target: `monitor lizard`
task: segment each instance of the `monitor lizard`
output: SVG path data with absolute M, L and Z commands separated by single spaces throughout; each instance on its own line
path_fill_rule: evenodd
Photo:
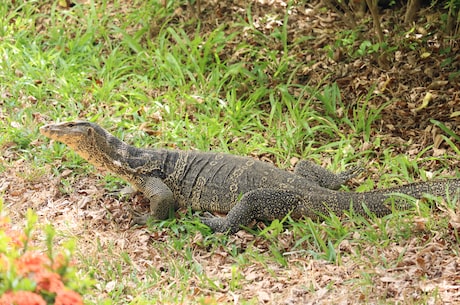
M 97 167 L 105 168 L 128 182 L 136 189 L 143 193 L 150 200 L 150 211 L 148 215 L 135 214 L 134 221 L 139 224 L 145 224 L 150 217 L 154 219 L 166 219 L 173 208 L 186 207 L 199 211 L 227 213 L 226 217 L 207 216 L 200 219 L 215 232 L 236 233 L 242 226 L 246 226 L 253 220 L 268 220 L 281 219 L 289 214 L 294 219 L 305 217 L 316 218 L 320 215 L 326 215 L 330 212 L 340 214 L 352 208 L 355 213 L 365 215 L 369 212 L 382 216 L 391 213 L 391 205 L 404 209 L 410 206 L 401 194 L 405 194 L 420 199 L 426 194 L 441 196 L 460 192 L 460 178 L 452 179 L 413 183 L 386 189 L 363 192 L 347 192 L 338 190 L 342 184 L 361 171 L 356 168 L 336 174 L 307 160 L 302 160 L 297 163 L 293 172 L 283 170 L 267 162 L 260 161 L 253 158 L 222 153 L 165 149 L 142 149 L 126 144 L 95 123 L 83 121 L 75 121 L 46 125 L 39 129 L 43 135 L 66 144 L 82 157 Z

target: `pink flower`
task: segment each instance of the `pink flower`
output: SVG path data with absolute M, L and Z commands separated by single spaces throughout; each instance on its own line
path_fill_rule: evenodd
M 16 264 L 19 273 L 23 275 L 32 272 L 36 273 L 40 272 L 45 269 L 46 264 L 48 263 L 48 259 L 45 255 L 37 253 L 31 252 L 26 252 L 25 254 L 17 259 Z
M 19 291 L 15 292 L 8 292 L 4 294 L 0 297 L 0 305 L 13 305 L 11 304 L 18 305 L 46 305 L 46 303 L 44 299 L 39 295 L 33 292 L 25 291 Z
M 26 238 L 25 234 L 12 229 L 11 228 L 10 222 L 8 218 L 4 217 L 0 217 L 0 229 L 2 229 L 11 240 L 9 241 L 16 247 L 22 247 Z
M 61 278 L 59 274 L 46 271 L 41 271 L 43 272 L 35 273 L 33 277 L 37 284 L 36 291 L 38 292 L 42 291 L 46 291 L 54 293 L 58 293 L 64 288 L 64 284 L 62 283 Z
M 57 293 L 55 301 L 55 305 L 83 305 L 83 301 L 81 296 L 77 293 L 71 290 L 67 289 L 63 289 Z

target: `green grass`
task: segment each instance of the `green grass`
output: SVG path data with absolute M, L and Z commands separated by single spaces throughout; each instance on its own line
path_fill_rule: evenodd
M 73 183 L 78 177 L 95 175 L 94 168 L 59 143 L 51 143 L 38 134 L 38 127 L 47 122 L 85 119 L 97 122 L 128 142 L 140 146 L 223 151 L 241 155 L 267 156 L 282 168 L 289 168 L 291 158 L 310 158 L 317 161 L 329 160 L 331 170 L 339 171 L 351 164 L 366 163 L 378 157 L 377 172 L 386 173 L 378 183 L 370 177 L 357 189 L 362 191 L 427 177 L 420 165 L 435 159 L 426 158 L 423 151 L 414 158 L 394 154 L 393 148 L 382 148 L 373 127 L 385 105 L 375 109 L 371 104 L 373 87 L 352 105 L 341 100 L 339 86 L 326 80 L 322 86 L 299 85 L 295 80 L 295 73 L 304 63 L 288 52 L 296 45 L 288 43 L 287 15 L 282 18 L 282 26 L 268 36 L 246 23 L 244 18 L 234 25 L 220 26 L 203 34 L 199 21 L 189 20 L 184 30 L 180 23 L 170 22 L 171 14 L 180 4 L 168 0 L 165 7 L 154 0 L 138 1 L 130 8 L 117 1 L 89 1 L 69 9 L 61 9 L 55 1 L 31 1 L 0 4 L 0 39 L 0 91 L 2 95 L 0 115 L 0 147 L 10 152 L 0 167 L 0 174 L 20 159 L 27 160 L 33 170 L 22 177 L 32 181 L 48 171 L 56 177 L 66 169 L 72 170 L 72 174 L 62 179 L 60 190 L 62 196 L 75 193 Z M 81 254 L 82 272 L 93 275 L 99 283 L 90 299 L 90 303 L 124 304 L 179 303 L 218 304 L 212 294 L 224 291 L 237 292 L 252 282 L 244 278 L 243 271 L 254 265 L 261 266 L 276 278 L 278 269 L 301 265 L 289 259 L 297 255 L 341 265 L 345 257 L 364 264 L 363 277 L 354 286 L 364 285 L 372 295 L 372 264 L 393 268 L 400 261 L 381 258 L 381 252 L 390 245 L 401 244 L 416 233 L 412 220 L 417 215 L 427 220 L 426 226 L 429 231 L 447 230 L 448 222 L 431 221 L 429 204 L 422 203 L 419 212 L 397 212 L 382 219 L 361 217 L 351 214 L 344 219 L 329 214 L 321 224 L 310 220 L 295 222 L 287 219 L 266 224 L 262 229 L 254 228 L 255 239 L 237 243 L 233 237 L 214 235 L 192 214 L 151 224 L 153 254 L 161 255 L 162 265 L 150 267 L 141 280 L 138 276 L 138 268 L 127 252 L 119 251 L 119 245 L 95 239 L 97 249 L 104 257 Z M 210 253 L 211 257 L 224 256 L 233 263 L 225 280 L 203 272 L 203 261 L 196 261 L 196 253 Z M 123 183 L 117 177 L 107 176 L 98 179 L 107 191 L 117 190 Z M 439 121 L 434 123 L 451 137 L 445 139 L 457 154 L 459 150 L 452 141 L 459 137 Z M 251 44 L 237 35 L 244 27 L 251 36 Z M 240 55 L 236 61 L 229 52 L 231 44 Z M 242 299 L 240 304 L 257 304 L 256 298 Z M 372 144 L 369 150 L 358 150 L 363 142 Z M 44 169 L 44 164 L 51 164 L 51 169 Z M 251 18 L 249 7 L 246 13 Z

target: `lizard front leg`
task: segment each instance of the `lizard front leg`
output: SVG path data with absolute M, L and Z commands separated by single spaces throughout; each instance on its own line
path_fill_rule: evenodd
M 170 215 L 170 211 L 177 208 L 177 204 L 172 192 L 169 188 L 161 179 L 153 177 L 145 177 L 137 186 L 138 190 L 142 192 L 150 201 L 150 213 L 143 216 L 140 212 L 133 211 L 133 219 L 134 223 L 141 225 L 146 224 L 149 218 L 160 220 L 165 219 Z
M 211 217 L 201 218 L 202 222 L 210 227 L 213 231 L 233 234 L 237 232 L 241 226 L 247 226 L 253 219 L 264 220 L 268 220 L 281 219 L 289 213 L 298 209 L 298 207 L 303 205 L 304 203 L 301 195 L 295 192 L 281 189 L 265 189 L 261 188 L 245 193 L 240 200 L 228 213 L 226 217 Z

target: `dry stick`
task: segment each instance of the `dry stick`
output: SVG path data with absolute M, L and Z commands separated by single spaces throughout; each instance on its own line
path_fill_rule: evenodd
M 338 1 L 338 2 L 340 6 L 344 11 L 346 16 L 349 16 L 349 21 L 348 21 L 351 25 L 352 27 L 356 27 L 357 25 L 356 20 L 355 22 L 354 14 L 350 9 L 348 5 L 343 2 L 345 1 Z M 345 20 L 347 20 L 346 18 Z
M 453 5 L 449 5 L 448 18 L 447 17 L 446 28 L 446 33 L 449 35 L 453 36 L 457 36 L 459 33 L 460 20 L 459 17 L 460 8 Z
M 377 1 L 378 0 L 366 0 L 367 5 L 371 13 L 373 19 L 374 27 L 378 37 L 379 43 L 383 43 L 384 41 L 384 36 L 381 28 L 378 10 Z
M 193 4 L 191 0 L 188 1 L 188 2 L 191 8 L 192 12 L 196 17 L 198 19 L 199 19 L 201 11 L 201 0 L 195 0 L 195 1 Z
M 356 27 L 357 25 L 352 13 L 350 9 L 345 5 L 344 5 L 340 2 L 338 2 L 341 7 L 345 12 L 346 15 L 350 17 L 349 18 L 345 18 L 345 15 L 339 10 L 337 8 L 330 0 L 324 0 L 321 2 L 331 9 L 337 14 L 338 14 L 345 23 L 347 23 L 353 27 Z
M 197 6 L 197 16 L 199 19 L 199 17 L 201 13 L 201 0 L 196 0 L 196 2 L 195 2 Z
M 420 7 L 420 0 L 409 0 L 405 15 L 404 22 L 406 24 L 408 24 L 412 22 L 413 21 L 416 14 Z

